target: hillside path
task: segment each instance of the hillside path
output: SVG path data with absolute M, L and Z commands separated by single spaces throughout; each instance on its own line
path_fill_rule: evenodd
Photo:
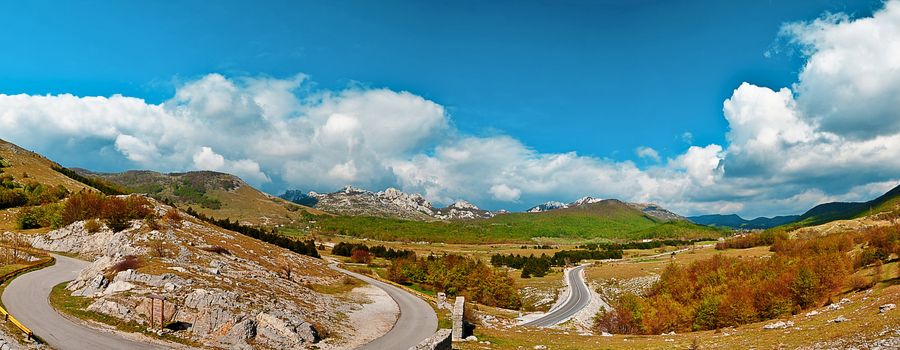
M 54 349 L 63 350 L 83 350 L 128 349 L 147 350 L 166 349 L 166 347 L 127 339 L 120 335 L 92 328 L 75 322 L 59 314 L 49 303 L 49 296 L 53 287 L 61 283 L 75 279 L 80 270 L 88 266 L 89 262 L 53 254 L 56 261 L 53 266 L 27 273 L 16 278 L 7 286 L 2 296 L 3 303 L 10 313 Z
M 398 304 L 400 315 L 393 327 L 388 333 L 357 349 L 358 350 L 407 349 L 416 345 L 436 332 L 438 324 L 437 316 L 432 307 L 426 302 L 412 294 L 400 288 L 364 275 L 341 269 L 332 263 L 331 268 L 375 286 L 383 290 Z

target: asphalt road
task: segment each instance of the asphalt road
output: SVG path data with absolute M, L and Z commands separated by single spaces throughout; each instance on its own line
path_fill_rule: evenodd
M 364 281 L 385 291 L 399 305 L 400 315 L 391 331 L 356 350 L 390 350 L 397 349 L 404 350 L 416 345 L 436 332 L 438 323 L 437 317 L 433 309 L 428 303 L 404 290 L 395 286 L 369 277 L 332 266 L 336 270 Z
M 62 316 L 50 306 L 48 298 L 53 287 L 61 283 L 75 279 L 79 271 L 90 264 L 87 262 L 63 256 L 53 255 L 56 260 L 55 265 L 19 276 L 12 281 L 3 293 L 2 300 L 8 311 L 21 322 L 52 347 L 59 350 L 148 349 L 166 349 L 161 346 L 129 340 L 115 334 L 91 328 L 74 322 Z
M 550 327 L 566 321 L 589 304 L 591 299 L 591 293 L 584 281 L 583 276 L 583 270 L 587 265 L 582 265 L 569 270 L 566 276 L 571 293 L 564 303 L 553 309 L 540 318 L 531 321 L 524 324 L 525 326 L 538 327 Z

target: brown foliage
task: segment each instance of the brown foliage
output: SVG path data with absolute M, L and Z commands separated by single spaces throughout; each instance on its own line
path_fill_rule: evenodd
M 164 214 L 163 219 L 170 227 L 177 228 L 181 227 L 182 222 L 183 218 L 180 214 L 177 209 L 171 208 Z
M 141 266 L 141 261 L 137 256 L 131 255 L 126 255 L 123 259 L 112 266 L 108 269 L 113 273 L 116 273 L 124 271 L 131 269 L 131 270 L 135 270 Z
M 356 263 L 360 263 L 369 264 L 372 260 L 372 256 L 368 250 L 360 249 L 356 249 L 352 251 L 350 258 L 352 262 Z
M 95 233 L 101 230 L 102 228 L 102 224 L 96 219 L 93 219 L 86 221 L 84 225 L 84 229 L 89 233 Z
M 71 196 L 66 203 L 62 212 L 62 219 L 64 226 L 76 221 L 94 219 L 102 219 L 110 229 L 117 232 L 128 228 L 130 220 L 142 219 L 152 214 L 150 202 L 146 198 L 139 196 L 130 196 L 125 198 L 115 197 L 108 197 L 96 192 L 82 191 Z
M 787 239 L 787 233 L 781 231 L 769 230 L 764 232 L 751 233 L 736 237 L 730 238 L 722 242 L 716 243 L 715 248 L 719 250 L 730 249 L 743 249 L 761 246 L 772 245 L 778 239 Z
M 735 326 L 797 313 L 801 310 L 822 305 L 831 297 L 842 291 L 853 271 L 853 261 L 850 254 L 854 247 L 854 234 L 836 234 L 830 236 L 793 239 L 775 236 L 773 248 L 775 256 L 763 259 L 743 259 L 725 257 L 720 255 L 685 266 L 670 265 L 662 273 L 659 281 L 649 289 L 646 297 L 624 296 L 613 303 L 613 310 L 599 316 L 594 327 L 599 331 L 619 333 L 659 334 L 672 331 L 681 332 Z M 869 235 L 864 234 L 863 241 L 873 244 Z
M 149 242 L 150 254 L 155 257 L 160 258 L 169 257 L 169 252 L 166 248 L 165 242 L 161 240 L 153 240 Z
M 201 248 L 201 250 L 222 255 L 231 255 L 230 251 L 226 248 L 220 246 L 214 245 L 213 246 L 205 247 Z

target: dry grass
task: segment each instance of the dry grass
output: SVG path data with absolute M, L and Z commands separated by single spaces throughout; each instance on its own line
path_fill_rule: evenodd
M 77 192 L 85 189 L 89 189 L 89 187 L 66 176 L 52 169 L 52 167 L 55 163 L 33 152 L 28 151 L 0 139 L 0 155 L 9 166 L 3 168 L 4 173 L 12 174 L 17 180 L 23 179 L 26 173 L 28 178 L 40 183 L 51 186 L 61 185 L 67 188 L 71 192 Z
M 223 203 L 220 209 L 203 208 L 198 205 L 191 206 L 199 213 L 218 218 L 226 217 L 254 225 L 296 224 L 305 223 L 302 213 L 306 211 L 318 215 L 325 213 L 312 208 L 304 207 L 300 210 L 294 211 L 288 210 L 288 206 L 296 205 L 275 197 L 271 197 L 249 186 L 242 186 L 233 191 L 217 190 L 208 191 L 206 195 Z M 189 205 L 181 205 L 182 209 L 186 209 Z

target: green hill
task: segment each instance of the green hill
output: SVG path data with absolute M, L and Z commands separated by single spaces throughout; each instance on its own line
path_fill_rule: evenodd
M 617 200 L 606 200 L 599 202 L 568 208 L 536 213 L 515 213 L 501 214 L 489 219 L 462 221 L 427 222 L 359 216 L 319 217 L 316 225 L 319 230 L 326 233 L 343 234 L 366 238 L 384 240 L 418 241 L 457 243 L 507 243 L 530 242 L 535 238 L 547 238 L 579 242 L 592 241 L 628 240 L 658 238 L 703 238 L 720 236 L 724 231 L 694 224 L 685 220 L 662 220 L 648 215 Z
M 81 169 L 74 169 L 78 174 L 92 178 L 98 178 L 123 187 L 130 192 L 146 194 L 158 199 L 170 202 L 182 209 L 192 208 L 198 212 L 211 217 L 228 218 L 253 225 L 292 224 L 304 222 L 303 213 L 321 214 L 321 211 L 292 203 L 276 197 L 265 194 L 249 185 L 239 178 L 230 174 L 208 171 L 199 171 L 166 174 L 150 171 L 130 171 L 119 173 L 96 173 Z
M 894 210 L 900 202 L 900 186 L 897 186 L 884 194 L 870 201 L 864 202 L 833 202 L 818 205 L 801 215 L 797 221 L 783 226 L 780 228 L 790 229 L 808 226 L 813 226 L 822 224 L 833 221 L 851 219 Z

